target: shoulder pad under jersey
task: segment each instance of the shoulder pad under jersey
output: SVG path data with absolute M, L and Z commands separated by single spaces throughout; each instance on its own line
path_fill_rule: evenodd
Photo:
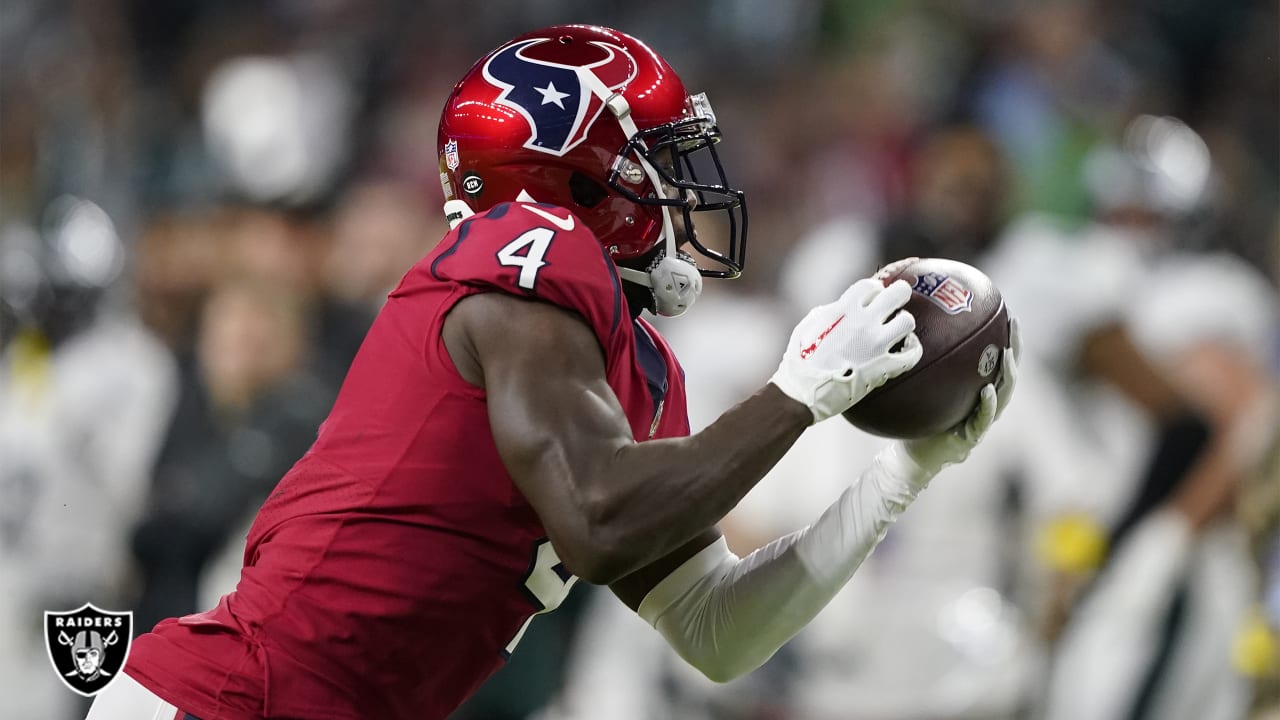
M 625 312 L 622 290 L 615 265 L 591 230 L 567 209 L 552 205 L 514 202 L 501 204 L 465 220 L 444 239 L 445 248 L 430 262 L 429 273 L 437 280 L 482 286 L 513 294 L 537 298 L 577 312 L 599 329 L 611 333 L 616 330 Z

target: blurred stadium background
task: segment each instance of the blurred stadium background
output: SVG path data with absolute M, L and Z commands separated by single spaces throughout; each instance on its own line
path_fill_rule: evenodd
M 710 282 L 700 307 L 666 325 L 689 373 L 695 427 L 768 378 L 785 335 L 804 309 L 895 256 L 926 253 L 968 259 L 992 274 L 1023 321 L 1030 355 L 1018 402 L 968 464 L 942 475 L 826 613 L 761 671 L 725 687 L 698 680 L 622 606 L 587 588 L 533 625 L 516 656 L 457 718 L 704 718 L 817 720 L 959 718 L 1280 718 L 1280 541 L 1275 399 L 1280 378 L 1280 33 L 1276 2 L 1244 0 L 708 0 L 704 2 L 356 0 L 4 0 L 0 19 L 0 717 L 81 718 L 86 705 L 59 685 L 46 664 L 40 611 L 84 604 L 135 610 L 138 628 L 206 606 L 233 586 L 245 529 L 260 499 L 309 444 L 382 297 L 444 233 L 435 149 L 437 115 L 452 84 L 485 51 L 524 30 L 566 21 L 608 24 L 646 40 L 716 104 L 730 178 L 748 191 L 752 218 L 748 271 L 738 283 Z M 1167 492 L 1206 517 L 1167 561 L 1125 558 L 1118 527 L 1138 527 L 1161 503 L 1134 500 L 1151 487 L 1151 460 L 1178 428 L 1133 376 L 1129 350 L 1169 377 L 1167 385 L 1232 451 L 1228 465 L 1198 474 L 1199 495 L 1166 478 Z M 880 443 L 832 422 L 816 428 L 725 524 L 740 553 L 812 519 Z

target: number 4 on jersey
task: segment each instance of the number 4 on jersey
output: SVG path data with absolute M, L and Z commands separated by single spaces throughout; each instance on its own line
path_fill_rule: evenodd
M 526 290 L 534 291 L 538 271 L 547 264 L 543 259 L 551 241 L 555 235 L 555 231 L 545 227 L 537 227 L 524 232 L 498 251 L 496 257 L 501 265 L 521 268 L 516 285 Z

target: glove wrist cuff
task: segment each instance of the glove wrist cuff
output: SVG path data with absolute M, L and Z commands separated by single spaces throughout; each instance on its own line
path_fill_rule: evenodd
M 808 408 L 813 417 L 814 424 L 825 418 L 819 414 L 813 391 L 804 387 L 803 383 L 794 383 L 785 368 L 781 368 L 770 378 L 769 382 L 779 389 L 783 394 Z
M 889 475 L 903 482 L 915 492 L 925 488 L 941 468 L 937 467 L 931 467 L 914 456 L 903 442 L 895 442 L 890 445 L 881 453 L 878 459 Z

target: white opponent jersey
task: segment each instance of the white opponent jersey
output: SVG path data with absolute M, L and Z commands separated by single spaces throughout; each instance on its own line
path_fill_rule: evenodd
M 127 577 L 128 533 L 141 509 L 155 455 L 169 418 L 176 390 L 176 371 L 168 351 L 135 322 L 107 317 L 65 341 L 49 355 L 19 358 L 21 341 L 14 341 L 0 358 L 0 588 L 0 625 L 10 630 L 0 633 L 0 696 L 14 717 L 58 717 L 63 706 L 75 699 L 52 675 L 40 630 L 43 610 L 67 610 L 89 600 L 114 610 L 122 579 Z M 67 607 L 51 607 L 51 603 L 74 603 Z

